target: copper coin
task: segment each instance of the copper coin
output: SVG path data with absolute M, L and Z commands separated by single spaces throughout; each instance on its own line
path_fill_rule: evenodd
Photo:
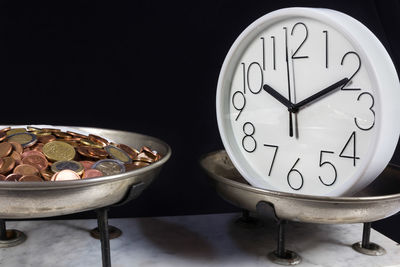
M 87 169 L 89 170 L 85 170 L 83 174 L 82 179 L 89 178 L 99 177 L 105 175 L 102 172 L 96 169 Z
M 88 139 L 94 142 L 95 143 L 97 143 L 104 147 L 105 145 L 106 147 L 109 143 L 108 140 L 105 139 L 99 136 L 91 134 L 89 134 Z
M 44 132 L 52 132 L 50 133 L 60 132 L 61 130 L 60 129 L 52 128 L 42 128 L 44 129 L 40 129 Z
M 11 157 L 4 157 L 3 160 L 4 161 L 3 164 L 0 169 L 0 174 L 6 174 L 8 173 L 14 168 L 15 164 L 15 160 Z
M 0 168 L 3 166 L 4 162 L 4 161 L 1 157 L 0 159 Z
M 39 175 L 39 170 L 35 167 L 31 165 L 27 164 L 21 164 L 14 168 L 13 173 L 17 174 L 26 175 Z
M 38 137 L 38 142 L 45 144 L 52 141 L 56 140 L 56 137 L 55 136 L 50 134 L 51 135 L 39 136 Z
M 34 150 L 29 150 L 31 151 L 27 151 L 23 153 L 22 152 L 22 156 L 21 154 L 22 158 L 23 158 L 34 155 L 40 156 L 44 158 L 46 158 L 44 154 L 41 152 Z
M 150 163 L 142 161 L 134 161 L 133 160 L 132 165 L 134 165 L 138 168 L 140 168 L 145 167 L 150 165 Z
M 69 131 L 65 132 L 75 137 L 82 138 L 80 139 L 84 139 L 88 138 L 87 136 L 82 134 L 71 131 Z
M 19 152 L 13 151 L 12 152 L 10 155 L 10 157 L 11 157 L 15 160 L 16 164 L 17 165 L 21 164 L 22 161 L 21 154 L 17 153 Z
M 0 141 L 1 141 L 5 140 L 7 136 L 5 132 L 1 131 L 0 132 Z
M 13 174 L 6 175 L 8 176 L 4 179 L 7 181 L 19 181 L 20 178 L 24 176 L 20 174 L 11 173 Z
M 42 143 L 39 143 L 35 144 L 35 145 L 31 147 L 31 150 L 42 152 L 43 152 L 43 148 L 44 144 Z
M 32 155 L 25 157 L 22 160 L 23 165 L 24 164 L 28 164 L 33 166 L 39 171 L 47 168 L 48 164 L 48 163 L 47 159 L 41 156 L 37 155 Z
M 19 182 L 43 182 L 43 179 L 38 176 L 34 175 L 26 175 L 22 176 L 19 180 Z
M 2 129 L 1 128 L 0 132 L 6 132 L 10 130 L 11 128 L 12 127 L 7 127 Z
M 117 147 L 121 149 L 127 153 L 131 158 L 132 159 L 134 159 L 137 155 L 140 152 L 135 149 L 132 149 L 132 148 L 124 144 L 118 144 Z
M 126 172 L 131 171 L 142 168 L 143 167 L 150 165 L 150 163 L 138 161 L 134 161 L 131 163 L 125 164 Z
M 144 151 L 143 151 L 139 153 L 135 159 L 137 161 L 141 161 L 149 163 L 153 163 L 155 161 L 155 157 L 153 158 L 154 157 L 149 157 L 148 152 Z
M 76 151 L 81 155 L 85 157 L 91 157 L 93 156 L 89 153 L 88 148 L 87 146 L 78 146 L 77 148 L 76 146 Z
M 0 181 L 5 181 L 6 180 L 6 176 L 5 176 L 1 174 L 0 175 Z
M 44 180 L 49 181 L 50 181 L 54 173 L 46 168 L 46 169 L 40 171 L 41 176 Z
M 4 143 L 0 143 L 0 157 L 4 157 L 8 156 L 11 152 L 13 148 L 11 144 L 7 142 L 2 142 Z
M 67 170 L 63 170 L 53 175 L 54 176 L 50 179 L 53 181 L 62 181 L 75 180 L 79 180 L 80 178 L 80 176 L 75 172 L 71 170 L 65 169 Z
M 79 161 L 83 166 L 85 171 L 86 170 L 91 169 L 91 168 L 95 162 L 94 161 L 90 161 L 86 160 L 87 161 Z
M 9 142 L 12 146 L 14 151 L 19 152 L 17 153 L 21 154 L 23 153 L 23 149 L 22 145 L 16 142 Z
M 106 151 L 103 149 L 102 148 L 88 147 L 88 151 L 93 157 L 101 159 L 102 158 L 106 158 L 108 155 L 107 151 Z
M 63 138 L 67 139 L 72 137 L 73 136 L 67 133 L 61 132 L 54 132 L 53 134 L 59 138 L 65 139 Z

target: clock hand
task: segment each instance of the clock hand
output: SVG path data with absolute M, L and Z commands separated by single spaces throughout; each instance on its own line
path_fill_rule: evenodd
M 266 83 L 263 87 L 263 89 L 277 100 L 284 105 L 289 109 L 295 108 L 294 107 L 294 105 L 292 103 L 279 93 L 267 84 Z
M 287 75 L 288 87 L 288 92 L 289 102 L 291 102 L 291 97 L 290 80 L 289 64 L 288 57 L 288 43 L 287 32 L 287 28 L 285 27 L 283 27 L 285 32 L 285 55 Z M 290 108 L 289 111 L 289 136 L 292 137 L 293 137 L 293 127 L 292 112 Z
M 292 108 L 289 108 L 289 110 L 295 113 L 298 112 L 299 108 L 300 108 L 317 99 L 322 97 L 336 89 L 345 84 L 348 83 L 349 79 L 347 78 L 345 78 L 341 80 L 316 93 L 307 98 L 303 100 L 298 103 L 295 104 L 294 103 Z

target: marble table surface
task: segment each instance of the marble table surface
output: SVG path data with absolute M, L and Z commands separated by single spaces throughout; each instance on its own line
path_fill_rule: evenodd
M 272 220 L 265 220 L 262 226 L 254 228 L 244 227 L 234 222 L 240 214 L 216 214 L 210 215 L 116 219 L 110 219 L 109 223 L 121 229 L 123 233 L 119 238 L 110 241 L 112 267 L 145 266 L 279 266 L 270 262 L 266 255 L 275 248 L 277 224 Z M 15 267 L 23 266 L 60 267 L 68 266 L 80 267 L 101 266 L 101 257 L 100 242 L 90 236 L 88 231 L 97 226 L 96 220 L 45 220 L 41 221 L 15 221 L 7 222 L 7 228 L 22 230 L 27 236 L 27 241 L 15 247 L 0 249 L 0 266 Z M 386 256 L 368 256 L 360 254 L 352 249 L 351 245 L 361 239 L 363 224 L 337 225 L 305 224 L 290 222 L 287 226 L 286 242 L 287 248 L 300 254 L 303 260 L 299 266 L 400 266 L 400 245 L 373 229 L 371 233 L 371 241 L 379 244 L 387 250 Z

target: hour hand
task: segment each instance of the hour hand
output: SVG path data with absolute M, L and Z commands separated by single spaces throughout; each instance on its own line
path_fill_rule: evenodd
M 283 96 L 267 84 L 266 83 L 263 87 L 263 89 L 277 100 L 284 105 L 289 109 L 291 109 L 293 108 L 293 104 Z

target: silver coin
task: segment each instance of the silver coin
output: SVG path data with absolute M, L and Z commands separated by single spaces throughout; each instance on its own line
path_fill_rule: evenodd
M 82 164 L 76 161 L 71 160 L 69 161 L 58 161 L 52 164 L 51 169 L 54 172 L 59 172 L 66 169 L 72 170 L 78 173 L 82 172 L 84 168 Z
M 125 168 L 124 164 L 121 161 L 113 159 L 102 159 L 104 160 L 100 160 L 93 164 L 92 168 L 100 171 L 106 175 L 112 175 L 121 173 L 125 172 Z

